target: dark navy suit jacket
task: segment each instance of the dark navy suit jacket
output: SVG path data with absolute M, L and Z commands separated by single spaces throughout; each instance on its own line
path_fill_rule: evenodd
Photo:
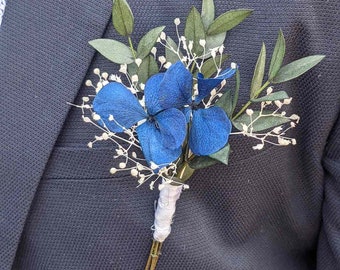
M 112 145 L 102 144 L 90 150 L 86 146 L 98 130 L 82 122 L 79 110 L 70 107 L 67 102 L 80 103 L 81 96 L 91 92 L 84 85 L 85 80 L 94 76 L 92 71 L 96 66 L 112 74 L 118 68 L 101 57 L 86 43 L 90 40 L 102 37 L 118 38 L 111 24 L 111 0 L 57 1 L 45 0 L 9 0 L 0 30 L 0 110 L 1 114 L 0 169 L 0 270 L 17 269 L 30 270 L 53 269 L 143 269 L 149 250 L 152 235 L 153 207 L 158 191 L 150 191 L 146 185 L 136 189 L 137 182 L 126 173 L 110 175 L 109 170 L 114 164 Z M 189 182 L 190 190 L 184 192 L 178 204 L 171 235 L 165 242 L 158 269 L 246 269 L 265 270 L 308 269 L 329 270 L 340 269 L 340 180 L 339 65 L 339 1 L 309 0 L 261 0 L 229 1 L 215 0 L 217 16 L 227 9 L 250 8 L 255 10 L 253 15 L 227 34 L 226 49 L 241 68 L 241 103 L 247 101 L 250 82 L 262 41 L 266 42 L 269 56 L 273 49 L 280 26 L 286 36 L 287 46 L 286 63 L 311 54 L 327 54 L 326 60 L 300 78 L 275 88 L 286 90 L 294 99 L 288 112 L 301 115 L 301 123 L 293 132 L 298 142 L 297 146 L 273 147 L 267 145 L 263 151 L 253 151 L 251 147 L 255 142 L 248 138 L 234 137 L 231 141 L 233 151 L 229 166 L 220 165 L 197 172 Z M 131 0 L 130 4 L 135 16 L 135 42 L 151 28 L 162 25 L 175 37 L 173 18 L 182 18 L 182 25 L 191 5 L 200 8 L 201 1 L 153 0 L 149 1 Z

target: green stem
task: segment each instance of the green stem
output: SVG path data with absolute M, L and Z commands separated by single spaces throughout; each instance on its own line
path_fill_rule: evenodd
M 249 106 L 252 102 L 250 101 L 248 101 L 241 109 L 232 119 L 233 120 L 237 119 Z M 260 93 L 270 84 L 270 81 L 268 81 L 257 91 L 256 91 L 253 98 L 257 98 Z
M 128 40 L 130 48 L 131 51 L 134 58 L 135 60 L 137 58 L 136 55 L 132 42 L 131 38 L 132 37 L 128 36 Z

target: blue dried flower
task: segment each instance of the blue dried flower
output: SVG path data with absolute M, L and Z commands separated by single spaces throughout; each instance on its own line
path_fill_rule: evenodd
M 177 108 L 185 108 L 185 115 L 192 113 L 192 122 L 189 132 L 189 147 L 194 154 L 203 156 L 212 154 L 218 151 L 226 145 L 232 128 L 231 122 L 223 109 L 213 106 L 205 109 L 199 108 L 199 104 L 204 98 L 208 96 L 212 89 L 219 85 L 225 79 L 232 77 L 235 73 L 237 69 L 229 68 L 222 72 L 218 77 L 212 78 L 204 78 L 203 74 L 198 74 L 198 95 L 192 98 L 192 75 L 180 61 L 171 66 L 164 77 L 169 79 L 163 81 L 159 88 L 158 96 L 157 98 L 162 109 Z M 186 87 L 176 87 L 182 85 Z
M 93 109 L 101 117 L 100 124 L 106 126 L 110 131 L 117 132 L 122 132 L 126 129 L 130 128 L 137 123 L 141 121 L 136 130 L 141 147 L 146 161 L 150 164 L 153 162 L 161 167 L 165 166 L 174 161 L 180 156 L 182 149 L 181 147 L 186 135 L 186 122 L 185 117 L 181 111 L 175 108 L 161 109 L 157 99 L 155 97 L 155 92 L 160 90 L 155 86 L 164 80 L 165 74 L 157 74 L 148 80 L 146 84 L 144 94 L 145 94 L 146 112 L 142 107 L 136 97 L 122 84 L 115 82 L 110 83 L 103 87 L 96 96 L 93 102 Z

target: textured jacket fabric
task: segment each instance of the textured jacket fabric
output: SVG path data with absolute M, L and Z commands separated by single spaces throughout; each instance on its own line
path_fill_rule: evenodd
M 86 145 L 98 132 L 96 128 L 83 122 L 80 110 L 69 106 L 67 102 L 81 103 L 81 97 L 93 91 L 84 84 L 86 79 L 96 78 L 92 70 L 97 67 L 110 73 L 117 72 L 117 67 L 94 52 L 87 42 L 102 37 L 120 39 L 111 24 L 111 0 L 64 1 L 13 0 L 8 2 L 0 31 L 0 110 L 1 114 L 0 171 L 0 269 L 36 270 L 57 269 L 144 269 L 152 238 L 151 228 L 157 191 L 150 191 L 147 184 L 136 189 L 137 181 L 126 172 L 110 175 L 109 170 L 115 163 L 113 145 L 102 143 L 90 150 Z M 325 60 L 300 78 L 276 87 L 288 92 L 294 99 L 287 113 L 296 113 L 301 116 L 300 124 L 292 132 L 298 143 L 296 146 L 276 147 L 268 145 L 261 151 L 251 150 L 257 142 L 245 137 L 232 137 L 230 143 L 233 151 L 228 166 L 221 165 L 197 171 L 189 182 L 190 189 L 184 192 L 179 200 L 170 237 L 165 242 L 158 269 L 207 269 L 302 270 L 306 269 L 329 270 L 340 269 L 340 131 L 339 108 L 340 101 L 339 46 L 339 1 L 308 0 L 292 1 L 259 0 L 231 1 L 215 0 L 217 16 L 226 10 L 238 8 L 252 8 L 256 12 L 228 34 L 225 45 L 231 59 L 239 65 L 241 74 L 240 104 L 247 101 L 252 73 L 262 42 L 266 41 L 268 56 L 272 52 L 279 27 L 286 36 L 287 55 L 285 59 L 287 63 L 302 57 L 314 54 L 326 54 Z M 129 0 L 135 18 L 134 43 L 151 28 L 165 24 L 167 33 L 175 37 L 174 18 L 179 17 L 184 25 L 185 17 L 193 4 L 200 9 L 201 1 L 152 0 L 148 1 Z

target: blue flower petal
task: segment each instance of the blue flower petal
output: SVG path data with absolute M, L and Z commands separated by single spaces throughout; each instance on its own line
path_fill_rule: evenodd
M 159 96 L 160 86 L 164 76 L 164 73 L 160 73 L 154 75 L 147 80 L 145 87 L 144 94 L 145 98 L 145 102 L 148 112 L 150 115 L 154 115 L 157 113 L 162 110 L 162 108 L 159 103 Z
M 212 154 L 216 152 L 226 145 L 232 128 L 231 122 L 224 111 L 218 107 L 210 107 L 212 108 L 193 110 L 193 117 L 189 140 L 189 146 L 192 152 L 196 155 L 204 156 Z
M 148 121 L 137 127 L 136 131 L 137 131 L 138 138 L 143 151 L 144 157 L 149 164 L 153 162 L 161 167 L 163 167 L 176 160 L 180 155 L 182 151 L 181 146 L 176 149 L 172 149 L 165 147 L 162 143 L 163 137 L 159 129 L 155 125 L 154 123 Z
M 161 112 L 155 116 L 156 124 L 160 131 L 162 138 L 162 144 L 167 148 L 171 149 L 175 149 L 179 148 L 182 144 L 185 138 L 186 134 L 186 119 L 183 113 L 177 109 L 171 108 Z
M 122 126 L 128 129 L 133 125 L 139 121 L 147 117 L 145 112 L 135 96 L 123 85 L 116 82 L 112 82 L 103 87 L 96 96 L 93 102 L 93 109 L 102 119 L 98 121 L 101 125 L 105 124 L 107 128 L 111 131 L 116 132 L 121 132 L 124 130 L 114 121 L 109 119 L 111 114 L 117 122 Z
M 235 74 L 236 70 L 237 69 L 227 68 L 227 69 L 223 71 L 220 75 L 214 78 L 204 78 L 203 74 L 199 73 L 197 77 L 198 81 L 198 90 L 199 94 L 198 95 L 195 99 L 196 104 L 197 103 L 201 102 L 204 98 L 208 96 L 212 89 L 219 85 L 224 79 L 227 79 L 231 77 Z
M 182 62 L 179 61 L 170 66 L 170 67 L 165 73 L 159 89 L 159 102 L 163 109 L 174 108 L 181 108 L 185 105 L 191 104 L 192 88 L 192 76 L 190 72 L 186 69 Z

